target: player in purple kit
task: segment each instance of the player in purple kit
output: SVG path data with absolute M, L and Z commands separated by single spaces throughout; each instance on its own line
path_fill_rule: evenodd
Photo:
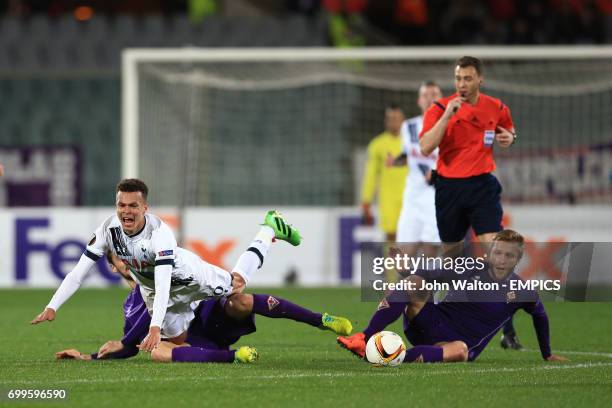
M 285 318 L 308 324 L 321 329 L 330 330 L 338 334 L 349 334 L 352 329 L 350 322 L 343 318 L 314 312 L 281 298 L 269 295 L 236 293 L 220 299 L 209 299 L 193 303 L 195 318 L 188 327 L 186 343 L 179 345 L 164 340 L 151 352 L 153 361 L 168 362 L 237 362 L 247 363 L 255 361 L 258 357 L 256 349 L 244 346 L 235 351 L 229 348 L 241 337 L 256 331 L 255 314 L 273 318 Z M 57 359 L 93 360 L 98 359 L 122 359 L 132 357 L 138 353 L 140 343 L 147 334 L 151 319 L 138 287 L 130 281 L 130 277 L 125 267 L 117 257 L 107 257 L 113 268 L 127 279 L 132 289 L 124 304 L 124 337 L 119 341 L 108 341 L 94 354 L 83 354 L 73 348 L 55 353 Z
M 450 270 L 419 270 L 408 278 L 417 290 L 395 294 L 383 300 L 364 331 L 348 337 L 338 337 L 338 343 L 363 359 L 367 339 L 393 322 L 403 314 L 405 336 L 415 347 L 407 350 L 404 362 L 454 362 L 475 360 L 498 331 L 521 308 L 532 316 L 542 357 L 548 361 L 567 361 L 562 357 L 553 355 L 550 348 L 548 319 L 543 305 L 535 291 L 510 289 L 509 282 L 522 279 L 513 272 L 523 253 L 525 239 L 513 230 L 503 230 L 495 235 L 490 251 L 489 262 L 481 269 L 466 270 L 462 275 Z M 476 285 L 497 283 L 500 289 L 482 290 L 469 290 L 452 286 L 444 301 L 438 304 L 432 303 L 429 291 L 419 290 L 425 280 L 441 282 L 450 280 Z M 394 295 L 404 296 L 405 300 L 393 299 Z

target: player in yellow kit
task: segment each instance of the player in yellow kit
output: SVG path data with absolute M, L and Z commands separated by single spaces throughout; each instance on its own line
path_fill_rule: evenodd
M 385 109 L 385 131 L 374 138 L 368 145 L 368 156 L 361 197 L 364 225 L 374 225 L 374 219 L 371 208 L 374 197 L 378 192 L 379 225 L 385 234 L 388 242 L 395 242 L 397 224 L 402 204 L 403 192 L 408 169 L 404 167 L 389 167 L 385 165 L 387 157 L 397 157 L 402 151 L 400 132 L 401 126 L 405 118 L 400 106 L 392 104 Z

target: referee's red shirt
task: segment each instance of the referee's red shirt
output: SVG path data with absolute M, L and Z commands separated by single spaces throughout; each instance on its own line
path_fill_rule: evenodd
M 453 178 L 464 178 L 489 173 L 495 170 L 495 163 L 493 157 L 493 147 L 497 125 L 513 131 L 514 127 L 511 116 L 510 109 L 498 99 L 480 93 L 478 101 L 475 106 L 464 102 L 460 109 L 450 119 L 445 133 L 439 147 L 439 157 L 437 163 L 437 172 L 444 177 Z M 424 116 L 423 126 L 420 137 L 434 126 L 443 114 L 449 101 L 455 98 L 457 93 L 437 101 L 427 110 Z

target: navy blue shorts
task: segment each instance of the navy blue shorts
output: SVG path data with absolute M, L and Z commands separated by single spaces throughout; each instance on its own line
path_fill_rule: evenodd
M 457 179 L 438 176 L 435 183 L 435 202 L 437 222 L 441 242 L 457 242 L 462 241 L 471 225 L 477 235 L 493 232 L 497 232 L 502 230 L 501 224 L 503 212 L 500 201 L 502 188 L 496 177 L 491 174 L 485 174 L 477 176 Z
M 213 299 L 202 301 L 195 312 L 196 316 L 189 328 L 187 342 L 192 346 L 201 347 L 211 349 L 228 349 L 230 345 L 236 343 L 242 336 L 247 335 L 256 331 L 255 320 L 254 314 L 249 315 L 247 318 L 241 321 L 237 321 L 230 318 L 224 313 L 225 298 L 220 299 Z

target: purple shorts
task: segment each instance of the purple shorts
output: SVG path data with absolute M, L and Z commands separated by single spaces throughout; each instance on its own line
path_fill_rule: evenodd
M 440 312 L 435 304 L 428 302 L 414 318 L 411 322 L 404 313 L 404 332 L 408 340 L 414 345 L 433 345 L 440 342 L 447 342 L 461 340 L 461 336 L 446 324 L 445 316 Z
M 441 342 L 463 341 L 468 346 L 469 350 L 468 361 L 474 361 L 484 349 L 490 340 L 490 338 L 481 340 L 469 338 L 469 336 L 463 335 L 453 328 L 449 321 L 452 317 L 442 311 L 438 305 L 428 302 L 411 322 L 404 313 L 404 332 L 407 339 L 414 345 L 434 345 Z
M 195 316 L 188 329 L 187 343 L 194 346 L 212 349 L 229 349 L 229 346 L 237 342 L 240 337 L 256 331 L 254 313 L 241 321 L 236 321 L 230 318 L 224 313 L 225 298 L 202 301 L 194 312 Z M 147 334 L 150 321 L 150 316 L 137 286 L 129 294 L 124 303 L 124 336 L 134 327 L 138 327 L 137 331 L 141 331 L 137 337 L 138 342 L 142 341 Z
M 188 334 L 187 343 L 198 347 L 220 349 L 229 349 L 229 346 L 237 342 L 243 336 L 247 335 L 256 331 L 255 320 L 254 314 L 249 315 L 247 318 L 241 321 L 237 321 L 230 318 L 225 314 L 224 309 L 226 298 L 202 301 L 195 312 L 196 317 L 192 322 L 188 330 Z

